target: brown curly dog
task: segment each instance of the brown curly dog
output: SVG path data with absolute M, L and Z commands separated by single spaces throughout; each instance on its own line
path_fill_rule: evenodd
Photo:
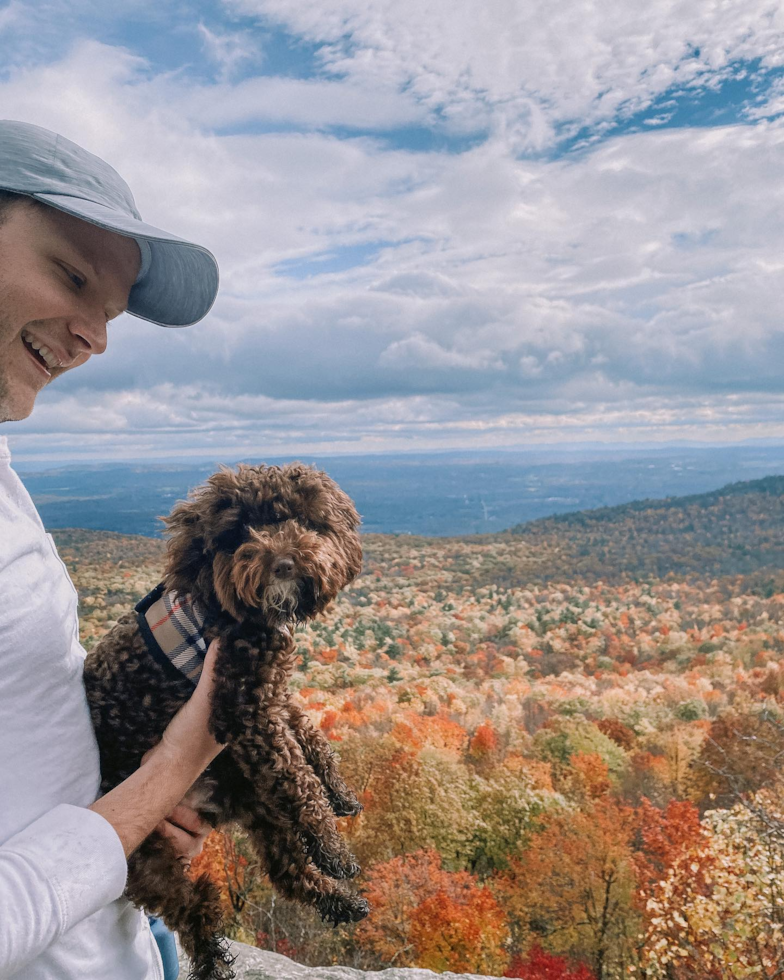
M 359 517 L 349 497 L 326 475 L 297 462 L 283 467 L 240 465 L 236 471 L 224 469 L 212 476 L 164 519 L 169 538 L 163 583 L 106 635 L 86 658 L 84 679 L 100 750 L 104 793 L 131 774 L 193 690 L 208 643 L 220 639 L 211 717 L 213 735 L 227 746 L 193 788 L 188 798 L 216 828 L 234 822 L 244 828 L 273 884 L 285 897 L 312 905 L 333 924 L 359 920 L 368 913 L 368 904 L 339 880 L 356 876 L 360 870 L 338 832 L 335 816 L 355 815 L 362 808 L 341 777 L 330 745 L 290 697 L 287 686 L 296 658 L 289 625 L 319 614 L 361 570 Z M 192 979 L 205 980 L 234 976 L 225 946 L 218 890 L 205 874 L 192 882 L 163 836 L 153 833 L 129 860 L 128 897 L 177 932 L 193 964 Z

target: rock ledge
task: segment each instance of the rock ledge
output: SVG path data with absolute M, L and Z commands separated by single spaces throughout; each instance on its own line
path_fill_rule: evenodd
M 231 953 L 237 956 L 235 967 L 238 980 L 431 980 L 435 977 L 451 980 L 462 978 L 474 978 L 476 975 L 446 973 L 436 974 L 429 970 L 412 968 L 389 968 L 382 971 L 364 971 L 339 965 L 330 967 L 309 967 L 301 965 L 282 955 L 235 942 L 231 942 Z M 188 973 L 188 961 L 180 954 L 181 967 L 180 980 L 186 980 Z

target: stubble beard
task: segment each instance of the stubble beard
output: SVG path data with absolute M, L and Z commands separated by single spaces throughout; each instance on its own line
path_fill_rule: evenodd
M 0 423 L 11 421 L 18 421 L 13 416 L 10 407 L 10 387 L 6 378 L 4 371 L 0 368 Z M 3 328 L 3 323 L 0 319 L 0 334 L 2 334 Z
M 11 421 L 18 421 L 13 412 L 10 405 L 10 385 L 5 371 L 0 363 L 0 423 Z M 11 333 L 13 329 L 11 325 L 1 313 L 0 316 L 0 337 L 7 333 Z M 5 293 L 5 283 L 3 278 L 0 274 L 0 297 Z
M 10 405 L 11 396 L 10 395 L 10 387 L 5 377 L 0 373 L 0 423 L 16 421 L 21 421 L 28 417 L 30 413 L 22 414 L 15 414 Z
M 11 402 L 12 397 L 11 392 L 11 385 L 2 364 L 0 364 L 0 425 L 4 422 L 21 421 L 30 416 L 31 412 L 21 415 L 14 411 Z M 6 332 L 7 329 L 10 334 L 14 329 L 0 316 L 0 337 Z M 0 279 L 0 295 L 2 295 L 2 282 Z
M 7 406 L 8 398 L 8 386 L 4 377 L 0 374 L 0 423 L 8 421 L 15 421 L 8 414 Z

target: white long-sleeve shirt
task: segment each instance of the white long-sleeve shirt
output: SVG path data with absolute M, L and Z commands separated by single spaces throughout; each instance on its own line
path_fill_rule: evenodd
M 77 597 L 70 578 L 23 485 L 11 468 L 6 438 L 0 437 L 0 770 L 0 980 L 163 980 L 159 951 L 144 916 L 121 896 L 128 871 L 121 843 L 110 823 L 87 808 L 99 795 L 99 760 L 82 681 L 84 651 L 78 640 Z

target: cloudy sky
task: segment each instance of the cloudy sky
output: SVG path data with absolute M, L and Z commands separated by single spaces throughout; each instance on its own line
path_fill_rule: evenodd
M 156 457 L 398 451 L 454 448 L 784 439 L 784 6 L 770 0 L 508 0 L 178 0 L 128 0 L 116 5 L 97 0 L 0 0 L 0 115 L 48 126 L 104 157 L 128 179 L 145 220 L 210 246 L 221 264 L 222 290 L 211 315 L 195 328 L 168 331 L 125 316 L 111 324 L 109 351 L 48 389 L 29 421 L 4 427 L 19 458 Z

